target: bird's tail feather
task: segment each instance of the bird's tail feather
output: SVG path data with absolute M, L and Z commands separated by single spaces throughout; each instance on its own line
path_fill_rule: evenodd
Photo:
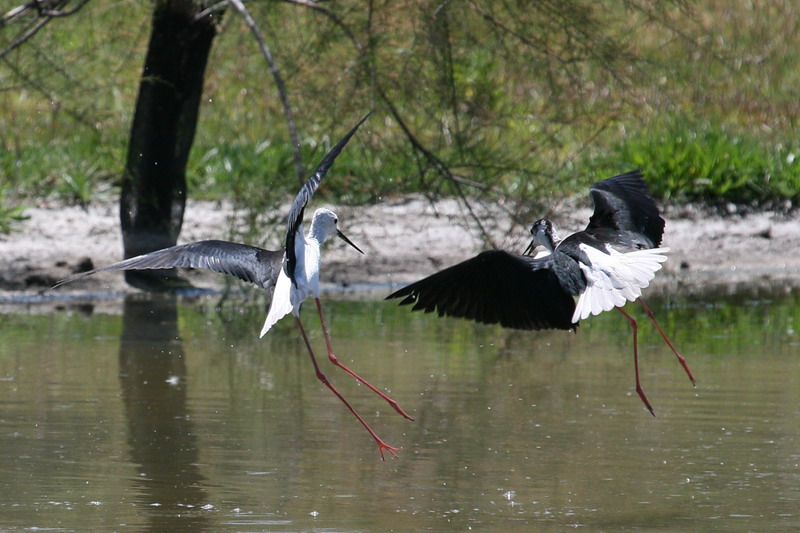
M 583 250 L 589 256 L 593 266 L 580 265 L 589 283 L 585 291 L 579 296 L 572 319 L 575 322 L 614 308 L 623 306 L 627 301 L 635 301 L 641 294 L 641 290 L 647 286 L 667 258 L 665 254 L 669 251 L 667 247 L 642 250 L 625 253 L 613 252 L 606 254 L 587 246 Z
M 291 281 L 281 268 L 274 290 L 272 301 L 263 327 L 259 337 L 263 337 L 272 327 L 279 320 L 291 312 L 293 308 L 290 295 Z

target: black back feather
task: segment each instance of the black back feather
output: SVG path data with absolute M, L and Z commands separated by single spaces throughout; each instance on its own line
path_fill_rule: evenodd
M 586 230 L 610 229 L 623 232 L 629 232 L 639 234 L 646 238 L 651 248 L 659 246 L 663 235 L 665 223 L 642 178 L 642 173 L 637 170 L 600 181 L 591 186 L 590 194 L 594 204 L 594 210 Z

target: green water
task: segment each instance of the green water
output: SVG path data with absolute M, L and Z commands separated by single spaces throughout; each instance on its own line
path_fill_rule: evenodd
M 617 312 L 585 321 L 578 332 L 520 332 L 417 314 L 382 301 L 325 301 L 336 354 L 346 364 L 396 399 L 416 420 L 405 420 L 374 394 L 328 363 L 313 306 L 304 308 L 303 318 L 325 374 L 385 441 L 400 448 L 399 459 L 380 460 L 377 448 L 362 426 L 316 378 L 293 320 L 285 319 L 262 340 L 257 337 L 265 314 L 262 305 L 212 296 L 189 299 L 131 297 L 102 314 L 82 305 L 47 313 L 33 305 L 0 316 L 0 530 L 116 531 L 562 531 L 576 529 L 590 531 L 786 531 L 800 528 L 800 295 L 762 296 L 688 298 L 649 303 L 699 380 L 693 389 L 676 360 L 638 308 L 627 306 L 640 320 L 641 379 L 658 417 L 648 415 L 635 393 L 629 327 Z

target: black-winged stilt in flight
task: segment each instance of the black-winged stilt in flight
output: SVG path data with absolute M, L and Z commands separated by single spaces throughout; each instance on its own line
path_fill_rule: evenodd
M 594 211 L 585 229 L 560 240 L 549 220 L 537 220 L 531 228 L 532 242 L 522 256 L 499 250 L 491 250 L 411 284 L 389 295 L 386 299 L 403 298 L 400 305 L 411 304 L 413 310 L 436 311 L 439 316 L 463 317 L 485 323 L 498 323 L 505 327 L 530 330 L 553 329 L 575 330 L 580 320 L 615 308 L 626 317 L 632 329 L 636 391 L 649 411 L 655 413 L 640 384 L 638 358 L 637 323 L 622 307 L 628 301 L 639 301 L 663 338 L 680 362 L 693 384 L 695 380 L 685 361 L 665 334 L 651 311 L 641 299 L 641 290 L 647 286 L 666 259 L 668 248 L 660 247 L 665 223 L 650 195 L 639 171 L 633 171 L 595 183 L 590 189 Z M 528 254 L 540 245 L 549 253 L 534 258 Z
M 369 115 L 367 115 L 333 147 L 295 197 L 288 216 L 285 250 L 273 251 L 238 243 L 216 240 L 201 241 L 172 247 L 125 260 L 100 268 L 77 274 L 57 283 L 53 288 L 97 272 L 116 270 L 159 269 L 178 267 L 202 268 L 234 276 L 257 285 L 271 292 L 272 300 L 261 334 L 262 338 L 278 320 L 288 314 L 293 313 L 310 356 L 317 378 L 334 393 L 357 418 L 377 443 L 382 459 L 385 451 L 396 457 L 397 448 L 390 446 L 380 439 L 366 422 L 328 380 L 319 367 L 300 319 L 300 304 L 312 295 L 318 311 L 330 361 L 372 390 L 391 405 L 402 416 L 412 419 L 398 404 L 339 361 L 333 352 L 319 297 L 320 289 L 319 279 L 321 258 L 320 246 L 331 234 L 335 234 L 361 253 L 364 253 L 337 228 L 338 218 L 332 211 L 322 208 L 315 212 L 307 235 L 303 235 L 302 225 L 305 207 L 340 152 Z

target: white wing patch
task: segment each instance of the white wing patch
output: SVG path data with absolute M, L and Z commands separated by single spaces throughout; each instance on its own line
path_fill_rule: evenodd
M 634 301 L 641 296 L 642 289 L 648 286 L 663 262 L 667 260 L 666 254 L 670 249 L 665 247 L 621 253 L 608 246 L 609 254 L 582 243 L 579 247 L 591 261 L 591 266 L 578 263 L 588 282 L 586 290 L 579 296 L 572 319 L 573 323 L 616 307 L 621 307 L 628 301 Z
M 275 287 L 270 307 L 263 327 L 259 337 L 263 337 L 271 328 L 276 322 L 294 310 L 291 300 L 291 281 L 282 268 L 281 269 Z

